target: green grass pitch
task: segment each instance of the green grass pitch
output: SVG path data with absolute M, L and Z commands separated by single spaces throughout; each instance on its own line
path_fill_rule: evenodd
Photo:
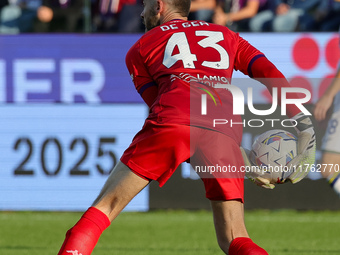
M 145 213 L 134 213 L 124 212 L 116 220 L 102 235 L 93 253 L 95 255 L 181 255 L 223 254 L 218 248 L 213 227 L 211 211 L 154 211 Z M 322 212 L 268 211 L 261 210 L 257 211 L 246 211 L 245 215 L 248 231 L 253 240 L 268 251 L 272 255 L 306 255 L 314 254 L 325 255 L 340 254 L 340 212 Z M 32 254 L 56 255 L 63 240 L 65 232 L 79 219 L 82 213 L 50 212 L 0 212 L 0 254 L 5 255 L 34 255 Z

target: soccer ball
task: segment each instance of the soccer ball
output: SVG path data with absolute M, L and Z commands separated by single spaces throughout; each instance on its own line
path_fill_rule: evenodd
M 263 177 L 269 180 L 272 184 L 279 183 L 284 183 L 286 180 L 295 169 L 289 169 L 287 165 L 297 154 L 297 138 L 292 134 L 284 130 L 271 130 L 261 134 L 254 142 L 252 146 L 252 150 L 250 152 L 249 158 L 252 164 L 258 166 Z

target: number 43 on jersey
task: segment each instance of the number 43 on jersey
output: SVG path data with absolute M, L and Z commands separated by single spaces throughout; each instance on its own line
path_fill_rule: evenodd
M 185 68 L 195 69 L 195 61 L 197 61 L 197 56 L 191 52 L 189 43 L 185 32 L 179 32 L 173 34 L 168 41 L 165 50 L 163 61 L 163 65 L 169 68 L 173 66 L 177 61 L 182 61 L 184 69 Z M 220 57 L 220 60 L 215 62 L 213 61 L 203 61 L 201 65 L 209 68 L 218 69 L 229 69 L 229 56 L 226 50 L 220 45 L 218 43 L 224 40 L 223 33 L 218 31 L 196 31 L 194 35 L 199 36 L 205 38 L 197 42 L 200 47 L 205 48 L 212 48 L 217 51 Z M 177 45 L 179 53 L 173 55 L 173 53 Z

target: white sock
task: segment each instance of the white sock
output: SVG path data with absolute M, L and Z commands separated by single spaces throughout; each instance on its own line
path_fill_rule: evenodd
M 332 175 L 328 179 L 330 185 L 339 196 L 340 194 L 340 173 L 336 173 Z

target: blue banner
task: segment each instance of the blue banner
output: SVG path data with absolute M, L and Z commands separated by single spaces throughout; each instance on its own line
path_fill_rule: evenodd
M 35 103 L 39 102 L 50 103 L 141 103 L 142 99 L 135 89 L 125 64 L 125 56 L 130 47 L 139 39 L 140 35 L 39 35 L 22 35 L 18 36 L 1 36 L 0 43 L 0 103 Z

